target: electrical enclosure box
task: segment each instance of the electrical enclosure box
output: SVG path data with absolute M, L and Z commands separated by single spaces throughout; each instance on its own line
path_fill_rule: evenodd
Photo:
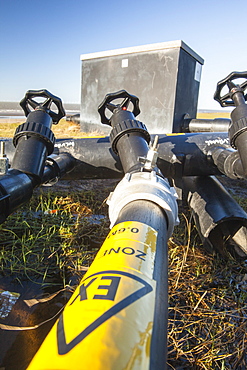
M 204 60 L 182 41 L 168 42 L 114 50 L 81 55 L 82 67 L 81 101 L 80 118 L 81 131 L 90 133 L 95 132 L 109 134 L 111 127 L 101 124 L 98 112 L 98 106 L 103 100 L 106 94 L 116 92 L 123 89 L 139 98 L 141 112 L 137 119 L 145 124 L 148 130 L 152 134 L 180 132 L 185 114 L 189 114 L 191 118 L 196 118 L 201 70 Z

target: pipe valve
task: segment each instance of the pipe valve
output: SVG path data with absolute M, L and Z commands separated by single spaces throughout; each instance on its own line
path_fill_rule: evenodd
M 38 185 L 40 184 L 45 164 L 46 156 L 52 154 L 54 148 L 55 138 L 51 128 L 52 124 L 57 124 L 61 118 L 65 115 L 61 99 L 53 95 L 46 90 L 29 90 L 20 103 L 27 118 L 26 122 L 18 126 L 13 139 L 13 143 L 16 149 L 12 164 L 12 168 L 22 171 L 22 172 L 32 176 L 34 182 Z M 44 100 L 40 103 L 40 98 Z M 54 105 L 56 108 L 52 109 Z
M 218 82 L 216 91 L 214 97 L 215 100 L 219 102 L 222 107 L 231 106 L 235 106 L 235 109 L 231 113 L 231 124 L 228 132 L 231 146 L 235 149 L 237 149 L 242 163 L 245 177 L 247 174 L 247 106 L 245 102 L 247 98 L 247 94 L 245 91 L 247 87 L 247 72 L 233 72 L 224 79 Z M 244 78 L 246 80 L 240 85 L 234 83 L 233 80 L 240 78 Z M 226 85 L 230 91 L 226 94 L 221 97 L 221 91 Z

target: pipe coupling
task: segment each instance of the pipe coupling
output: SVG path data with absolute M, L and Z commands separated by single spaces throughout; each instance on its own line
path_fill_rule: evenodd
M 173 231 L 174 226 L 179 223 L 178 215 L 177 196 L 175 189 L 169 185 L 169 181 L 159 176 L 153 171 L 151 172 L 146 172 L 126 173 L 124 177 L 115 188 L 114 192 L 110 193 L 107 202 L 109 206 L 109 216 L 112 228 L 115 223 L 121 210 L 130 202 L 138 200 L 147 200 L 155 203 L 163 209 L 167 217 L 168 225 L 168 237 L 170 237 Z

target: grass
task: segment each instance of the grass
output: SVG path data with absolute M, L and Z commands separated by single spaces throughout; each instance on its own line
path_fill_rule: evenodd
M 246 348 L 247 340 L 246 336 L 247 328 L 246 316 L 247 300 L 246 286 L 247 268 L 245 261 L 236 261 L 230 255 L 227 260 L 217 254 L 209 254 L 202 246 L 199 237 L 188 210 L 182 210 L 186 213 L 180 213 L 180 224 L 175 227 L 173 235 L 169 242 L 169 306 L 168 369 L 221 369 L 245 369 L 247 361 Z M 51 189 L 49 192 L 41 189 L 26 206 L 8 218 L 4 224 L 0 226 L 0 266 L 3 274 L 11 276 L 21 282 L 27 278 L 46 287 L 53 286 L 53 288 L 77 284 L 94 257 L 109 231 L 109 224 L 107 216 L 107 208 L 104 200 L 111 190 L 107 188 L 103 191 L 65 192 L 60 193 Z M 90 222 L 91 214 L 101 214 L 107 217 L 96 224 Z
M 56 138 L 67 138 L 71 137 L 75 138 L 79 138 L 87 136 L 95 136 L 96 134 L 92 133 L 89 135 L 84 133 L 80 131 L 80 125 L 75 123 L 66 121 L 65 119 L 61 119 L 57 125 L 52 125 L 52 130 Z M 16 129 L 20 124 L 24 122 L 24 120 L 17 122 L 14 120 L 9 120 L 9 123 L 8 121 L 0 120 L 0 137 L 9 138 L 13 138 Z
M 189 214 L 180 216 L 181 223 L 175 230 L 173 237 L 169 242 L 169 318 L 168 357 L 169 369 L 239 369 L 246 369 L 247 361 L 246 345 L 247 341 L 246 333 L 247 329 L 246 315 L 247 303 L 246 283 L 247 271 L 247 264 L 243 261 L 236 261 L 229 255 L 227 260 L 217 254 L 209 254 L 202 248 L 197 232 Z
M 106 207 L 103 202 L 104 192 L 98 193 L 91 191 L 87 191 L 82 194 L 47 193 L 40 190 L 38 194 L 26 205 L 9 217 L 0 227 L 0 267 L 2 275 L 11 276 L 21 282 L 24 279 L 29 279 L 45 287 L 51 285 L 67 285 L 75 282 L 75 275 L 81 276 L 80 272 L 89 266 L 95 253 L 108 231 L 108 225 L 106 217 L 96 223 L 92 223 L 90 216 L 100 213 L 106 215 Z

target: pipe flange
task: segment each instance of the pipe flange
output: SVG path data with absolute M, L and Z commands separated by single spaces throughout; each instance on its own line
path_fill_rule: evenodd
M 13 138 L 13 143 L 16 148 L 19 139 L 23 136 L 33 136 L 37 137 L 43 141 L 45 141 L 46 147 L 47 147 L 48 155 L 52 153 L 54 149 L 55 137 L 53 133 L 49 128 L 42 124 L 35 122 L 30 122 L 26 121 L 26 122 L 18 126 L 15 132 L 15 134 Z
M 167 217 L 168 223 L 168 237 L 170 237 L 173 231 L 174 225 L 179 224 L 178 216 L 177 195 L 175 189 L 169 185 L 167 180 L 157 175 L 155 171 L 150 172 L 145 172 L 127 173 L 123 179 L 119 183 L 115 189 L 110 195 L 107 201 L 109 208 L 109 215 L 112 227 L 115 223 L 121 210 L 130 202 L 138 200 L 145 200 L 153 202 L 160 206 L 164 211 Z
M 230 125 L 229 130 L 230 145 L 235 149 L 237 149 L 237 147 L 235 144 L 237 137 L 244 132 L 247 131 L 247 118 L 245 117 L 243 117 Z
M 137 132 L 141 133 L 148 143 L 150 142 L 150 136 L 145 125 L 141 122 L 137 120 L 135 120 L 127 119 L 117 124 L 113 127 L 111 132 L 110 135 L 110 141 L 112 146 L 112 150 L 113 150 L 115 154 L 118 154 L 117 147 L 117 143 L 120 138 L 127 133 L 133 132 Z

